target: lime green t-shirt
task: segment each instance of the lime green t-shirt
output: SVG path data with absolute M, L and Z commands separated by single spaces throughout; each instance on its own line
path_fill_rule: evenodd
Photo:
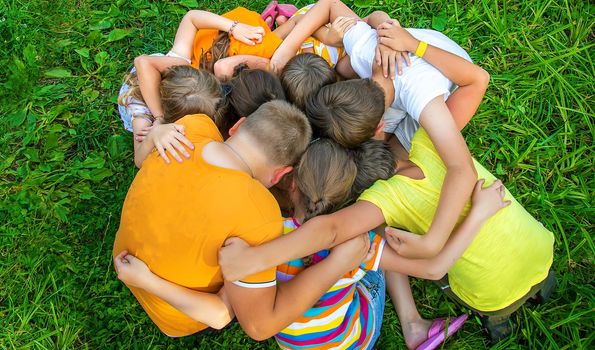
M 506 189 L 505 199 L 513 201 L 510 206 L 501 210 L 486 222 L 476 237 L 460 259 L 448 271 L 449 281 L 453 292 L 470 306 L 481 311 L 495 311 L 505 308 L 526 294 L 530 288 L 545 279 L 553 260 L 553 234 L 527 212 Z M 387 180 L 380 180 L 362 194 L 359 199 L 370 202 L 380 208 L 388 225 L 410 231 L 417 234 L 424 234 L 429 228 L 435 213 L 446 171 L 445 166 L 425 131 L 421 128 L 413 137 L 410 160 L 419 166 L 425 175 L 424 179 L 418 181 L 398 174 Z M 496 178 L 474 159 L 474 165 L 480 178 L 486 179 L 486 185 L 491 184 Z M 471 206 L 469 201 L 459 219 L 459 223 L 465 218 Z

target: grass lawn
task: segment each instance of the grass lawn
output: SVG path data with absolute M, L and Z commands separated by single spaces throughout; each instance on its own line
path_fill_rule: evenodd
M 232 2 L 107 0 L 3 0 L 0 4 L 0 349 L 111 348 L 196 348 L 265 349 L 277 347 L 273 341 L 257 343 L 245 336 L 237 325 L 222 332 L 175 340 L 161 335 L 126 288 L 116 279 L 111 262 L 112 245 L 125 195 L 136 171 L 133 163 L 131 135 L 123 130 L 115 104 L 122 77 L 138 54 L 168 51 L 178 23 L 187 9 L 200 8 L 222 13 L 238 5 L 262 11 L 265 0 Z M 502 180 L 525 208 L 555 234 L 555 267 L 559 285 L 549 304 L 535 308 L 522 308 L 518 313 L 519 329 L 514 336 L 493 348 L 568 349 L 595 349 L 595 300 L 593 171 L 594 101 L 594 5 L 579 0 L 493 1 L 454 1 L 356 0 L 352 6 L 361 16 L 381 8 L 406 26 L 439 29 L 461 44 L 492 77 L 484 102 L 464 133 L 472 154 Z M 431 282 L 415 281 L 414 293 L 423 316 L 457 315 L 462 310 L 447 300 Z M 480 349 L 490 347 L 473 320 L 443 347 L 447 349 Z M 404 349 L 399 325 L 391 304 L 387 305 L 379 349 Z

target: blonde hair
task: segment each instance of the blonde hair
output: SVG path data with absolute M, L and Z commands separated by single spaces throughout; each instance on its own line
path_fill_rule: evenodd
M 278 166 L 294 165 L 305 150 L 311 138 L 311 128 L 309 123 L 303 112 L 287 102 L 279 100 L 275 100 L 263 104 L 253 113 L 248 117 L 238 130 L 238 133 L 245 133 L 249 135 L 253 141 L 257 143 L 265 154 L 270 164 Z
M 200 57 L 199 64 L 199 68 L 204 69 L 212 73 L 214 72 L 214 64 L 219 60 L 225 58 L 229 56 L 230 36 L 227 32 L 223 31 L 219 31 L 212 44 L 210 48 L 202 53 Z
M 162 73 L 160 89 L 161 98 L 164 114 L 163 118 L 165 123 L 172 123 L 186 115 L 199 113 L 207 115 L 214 119 L 215 123 L 219 125 L 216 119 L 220 119 L 223 117 L 217 115 L 218 108 L 221 98 L 221 85 L 214 75 L 205 70 L 200 70 L 187 65 L 180 65 L 176 66 L 172 66 Z M 127 93 L 121 96 L 117 102 L 125 106 L 130 102 L 130 97 L 138 100 L 144 102 L 138 83 L 138 79 L 135 73 L 131 73 L 125 79 L 125 83 L 129 84 L 130 87 Z
M 280 76 L 281 82 L 287 94 L 289 100 L 299 108 L 305 110 L 306 101 L 309 96 L 318 92 L 323 86 L 337 82 L 336 74 L 325 59 L 315 54 L 311 53 L 303 53 L 291 58 L 284 68 Z
M 161 100 L 164 112 L 164 119 L 166 123 L 174 122 L 186 115 L 199 113 L 214 116 L 221 98 L 221 87 L 220 83 L 213 74 L 205 70 L 196 69 L 188 65 L 172 66 L 162 74 L 162 80 L 160 88 L 161 96 Z
M 310 97 L 306 104 L 306 113 L 313 126 L 315 133 L 323 136 L 330 137 L 343 146 L 350 148 L 356 147 L 373 136 L 377 127 L 381 120 L 384 113 L 384 92 L 376 83 L 369 79 L 355 79 L 336 83 L 322 87 L 318 93 Z

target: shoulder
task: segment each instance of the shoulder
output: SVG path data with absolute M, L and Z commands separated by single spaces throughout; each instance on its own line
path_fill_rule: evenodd
M 185 127 L 185 135 L 190 141 L 194 141 L 198 138 L 207 138 L 211 139 L 215 141 L 223 141 L 223 138 L 217 127 L 213 121 L 210 117 L 204 114 L 196 114 L 192 115 L 188 115 L 182 118 L 174 123 L 182 125 Z

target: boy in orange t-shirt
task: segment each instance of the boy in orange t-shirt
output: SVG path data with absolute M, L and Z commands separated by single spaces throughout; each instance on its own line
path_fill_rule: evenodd
M 283 101 L 272 101 L 264 104 L 248 118 L 242 118 L 230 131 L 230 138 L 224 142 L 212 120 L 207 115 L 189 115 L 175 122 L 185 126 L 186 136 L 195 146 L 194 150 L 188 150 L 191 159 L 181 163 L 166 164 L 155 152 L 148 157 L 133 182 L 124 203 L 120 226 L 116 236 L 113 251 L 116 269 L 127 262 L 125 250 L 145 261 L 150 269 L 161 278 L 191 289 L 204 298 L 206 305 L 200 316 L 191 318 L 176 310 L 180 305 L 169 305 L 158 296 L 164 291 L 139 289 L 128 279 L 128 286 L 155 324 L 167 335 L 176 337 L 190 335 L 211 326 L 219 329 L 228 323 L 233 312 L 223 305 L 223 300 L 228 299 L 240 323 L 248 335 L 256 339 L 264 339 L 272 336 L 279 325 L 291 322 L 297 308 L 305 312 L 340 276 L 354 267 L 353 259 L 342 258 L 337 253 L 335 261 L 308 271 L 311 276 L 277 286 L 274 268 L 233 283 L 225 282 L 225 297 L 222 299 L 213 294 L 220 290 L 224 283 L 217 260 L 218 251 L 228 237 L 239 236 L 254 246 L 279 236 L 282 231 L 282 220 L 278 205 L 266 188 L 278 182 L 283 175 L 289 172 L 310 141 L 311 131 L 307 119 L 298 109 Z M 314 285 L 299 280 L 316 281 Z M 225 312 L 208 312 L 223 308 Z

